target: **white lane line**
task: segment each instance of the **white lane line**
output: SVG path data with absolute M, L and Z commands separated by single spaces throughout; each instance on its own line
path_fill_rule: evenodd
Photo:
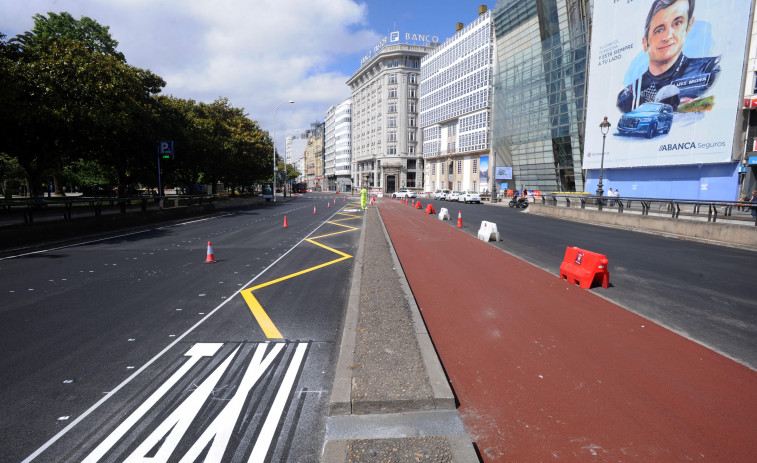
M 243 287 L 234 292 L 231 297 L 225 300 L 172 342 L 122 382 L 74 420 L 67 426 L 60 431 L 20 463 L 27 463 L 32 461 L 66 434 L 78 424 L 96 410 L 104 403 L 139 375 L 198 327 L 211 317 L 226 304 L 232 300 L 246 287 L 248 287 L 297 247 L 304 242 L 320 228 L 335 216 L 336 212 L 322 223 L 254 277 Z M 71 247 L 76 245 L 66 246 Z
M 88 244 L 121 238 L 163 229 L 171 228 L 204 221 L 213 219 L 215 218 L 231 216 L 233 214 L 225 214 L 223 215 L 195 220 L 156 228 L 154 229 L 145 230 L 108 237 L 71 244 L 52 248 L 4 257 L 0 257 L 0 260 L 4 260 L 49 252 Z

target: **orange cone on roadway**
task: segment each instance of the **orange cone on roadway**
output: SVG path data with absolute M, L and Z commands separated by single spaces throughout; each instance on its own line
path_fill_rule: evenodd
M 208 241 L 207 248 L 207 255 L 205 263 L 215 263 L 216 261 L 214 257 L 214 254 L 212 246 L 210 241 Z
M 461 211 L 460 209 L 458 215 L 457 228 L 461 228 L 463 227 L 461 215 Z
M 435 211 L 433 205 L 430 203 L 429 203 L 426 208 L 425 213 L 428 214 L 435 214 Z
M 284 219 L 284 223 L 283 227 L 286 228 L 288 227 L 287 218 L 287 216 L 285 216 Z
M 420 201 L 416 201 L 418 202 L 415 202 L 415 209 L 422 209 L 422 205 Z
M 316 206 L 314 206 L 314 208 L 313 213 L 316 214 Z

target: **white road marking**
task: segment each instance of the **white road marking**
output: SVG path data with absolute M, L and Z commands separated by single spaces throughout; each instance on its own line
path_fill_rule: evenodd
M 248 461 L 252 463 L 264 462 L 285 406 L 301 364 L 307 347 L 307 343 L 300 343 L 297 347 L 295 353 L 284 378 L 271 407 L 265 422 L 258 436 L 251 455 Z
M 92 413 L 119 391 L 176 345 L 241 292 L 243 288 L 237 290 L 231 297 L 225 300 L 176 339 L 98 401 L 26 458 L 20 463 L 29 463 L 51 446 Z M 271 268 L 284 258 L 336 215 L 336 212 L 316 227 L 307 235 L 251 279 L 244 287 L 250 286 Z M 143 233 L 151 230 L 147 230 L 133 233 L 55 248 L 2 258 L 0 260 L 46 252 L 75 246 Z M 192 221 L 197 222 L 210 219 L 211 218 Z M 162 228 L 170 228 L 179 224 Z
M 213 356 L 221 347 L 223 343 L 199 343 L 192 346 L 184 355 L 190 357 L 182 366 L 125 420 L 91 453 L 85 458 L 84 462 L 97 462 L 114 445 L 122 438 L 124 434 L 142 418 L 184 375 L 188 373 L 193 366 L 203 357 Z M 30 461 L 32 457 L 28 457 L 26 461 Z M 110 396 L 116 391 L 111 391 Z M 100 402 L 105 401 L 104 397 Z M 118 390 L 121 385 L 115 389 Z

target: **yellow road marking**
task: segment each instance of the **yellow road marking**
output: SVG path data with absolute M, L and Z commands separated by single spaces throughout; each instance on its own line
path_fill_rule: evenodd
M 331 265 L 353 257 L 350 255 L 320 243 L 314 240 L 358 230 L 359 228 L 339 223 L 340 221 L 352 220 L 363 216 L 339 212 L 337 215 L 347 216 L 346 218 L 327 221 L 328 224 L 335 225 L 347 229 L 331 233 L 322 235 L 306 239 L 306 241 L 341 256 L 341 257 L 288 275 L 276 279 L 244 290 L 240 291 L 249 308 L 261 327 L 265 335 L 270 339 L 282 339 L 283 337 L 261 305 L 252 293 L 255 291 L 275 284 Z

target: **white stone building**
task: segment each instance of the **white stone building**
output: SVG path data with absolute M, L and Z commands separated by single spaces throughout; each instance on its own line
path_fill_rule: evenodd
M 351 100 L 348 99 L 340 104 L 330 107 L 327 112 L 325 120 L 325 152 L 324 169 L 326 186 L 329 191 L 350 191 L 351 187 L 351 151 L 350 147 L 351 141 Z
M 377 46 L 375 54 L 369 57 L 347 82 L 351 89 L 352 101 L 351 115 L 352 121 L 351 143 L 353 184 L 356 189 L 364 186 L 373 192 L 391 193 L 404 188 L 418 190 L 422 189 L 422 140 L 419 122 L 420 59 L 435 48 L 431 40 L 426 46 L 401 43 L 386 45 L 381 48 Z

